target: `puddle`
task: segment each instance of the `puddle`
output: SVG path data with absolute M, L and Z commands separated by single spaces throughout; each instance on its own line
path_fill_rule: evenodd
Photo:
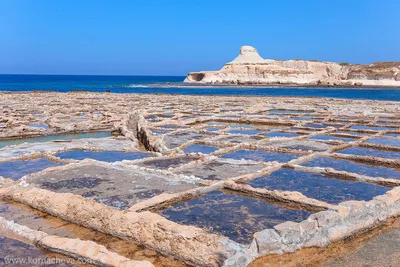
M 299 135 L 295 133 L 291 133 L 277 132 L 271 132 L 264 134 L 264 136 L 271 137 L 295 137 L 299 136 Z
M 43 158 L 28 160 L 24 161 L 20 160 L 16 161 L 0 163 L 0 175 L 6 178 L 10 178 L 14 180 L 18 180 L 24 176 L 28 174 L 38 172 L 45 169 L 50 167 L 61 166 L 61 164 L 56 163 Z
M 339 171 L 345 171 L 353 173 L 356 173 L 368 176 L 375 177 L 392 178 L 396 179 L 400 179 L 400 172 L 394 169 L 383 167 L 362 164 L 347 160 L 335 159 L 322 157 L 310 161 L 303 166 L 312 167 L 322 167 L 324 168 L 329 167 Z
M 8 140 L 0 140 L 0 148 L 2 148 L 6 146 L 14 145 L 18 145 L 26 142 L 31 143 L 39 142 L 60 141 L 72 140 L 76 139 L 95 138 L 103 138 L 110 137 L 112 133 L 108 132 L 95 132 L 91 133 L 71 134 L 54 135 L 51 135 L 39 137 L 22 139 Z
M 137 152 L 133 152 L 111 151 L 95 151 L 75 150 L 70 150 L 72 151 L 61 152 L 55 155 L 62 159 L 67 159 L 82 160 L 88 158 L 98 160 L 98 161 L 113 162 L 125 160 L 131 160 L 142 159 L 148 157 L 148 155 L 143 153 Z
M 374 149 L 355 147 L 351 147 L 353 148 L 349 148 L 342 150 L 337 151 L 337 153 L 350 154 L 364 156 L 372 156 L 381 158 L 385 158 L 400 159 L 400 152 L 396 152 L 386 151 Z
M 245 160 L 262 161 L 260 162 L 267 161 L 273 161 L 286 162 L 299 157 L 301 155 L 295 154 L 290 154 L 275 152 L 270 152 L 262 150 L 240 150 L 228 154 L 221 157 L 224 158 L 230 158 L 239 160 L 243 159 Z
M 202 145 L 198 144 L 194 144 L 194 145 L 189 146 L 184 149 L 184 152 L 187 153 L 198 153 L 209 154 L 218 150 L 219 148 L 211 146 Z
M 322 175 L 286 169 L 282 169 L 272 173 L 268 176 L 263 177 L 252 180 L 248 184 L 257 188 L 265 188 L 271 190 L 299 191 L 308 197 L 327 202 L 333 204 L 337 204 L 343 201 L 352 200 L 370 200 L 375 196 L 383 194 L 390 189 L 385 187 L 361 182 L 347 181 L 326 177 Z
M 384 127 L 369 126 L 361 125 L 353 125 L 355 126 L 351 126 L 350 129 L 355 130 L 372 130 L 377 131 L 386 130 L 390 130 L 390 128 Z
M 239 243 L 248 244 L 252 239 L 255 232 L 272 227 L 280 223 L 287 221 L 299 222 L 307 218 L 311 212 L 300 210 L 290 210 L 278 205 L 267 202 L 266 201 L 237 194 L 225 190 L 223 191 L 215 191 L 194 199 L 173 206 L 157 212 L 174 222 L 192 225 L 226 236 Z
M 137 164 L 138 166 L 142 166 L 159 169 L 165 169 L 174 168 L 184 164 L 188 163 L 193 160 L 190 158 L 172 158 L 170 159 L 157 159 L 149 161 L 147 161 Z
M 230 134 L 238 134 L 251 135 L 255 135 L 260 133 L 260 131 L 256 130 L 232 130 L 227 132 Z
M 319 140 L 329 140 L 340 141 L 349 142 L 357 140 L 353 138 L 339 137 L 328 135 L 318 135 L 310 137 L 310 139 Z
M 400 146 L 400 139 L 395 138 L 391 138 L 377 137 L 378 138 L 373 138 L 367 141 L 366 143 L 375 144 L 390 146 Z
M 222 159 L 218 158 L 218 159 L 200 165 L 192 166 L 176 172 L 178 174 L 183 174 L 189 176 L 193 175 L 200 178 L 207 180 L 222 180 L 239 176 L 243 175 L 257 172 L 264 167 L 259 164 L 253 164 L 241 161 L 233 162 L 229 159 Z

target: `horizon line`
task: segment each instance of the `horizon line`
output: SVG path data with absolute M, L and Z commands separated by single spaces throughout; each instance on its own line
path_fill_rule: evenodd
M 28 74 L 24 73 L 0 73 L 0 75 L 31 75 L 44 76 L 48 75 L 61 76 L 141 76 L 162 77 L 185 77 L 188 75 L 161 75 L 149 74 L 151 75 L 145 74 L 38 74 L 32 73 Z

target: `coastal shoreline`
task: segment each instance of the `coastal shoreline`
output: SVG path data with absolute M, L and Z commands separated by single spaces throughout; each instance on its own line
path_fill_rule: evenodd
M 279 83 L 275 84 L 244 84 L 240 85 L 232 84 L 203 84 L 191 83 L 189 84 L 182 84 L 177 85 L 171 84 L 163 85 L 165 84 L 159 84 L 149 85 L 148 87 L 172 88 L 200 88 L 204 87 L 207 88 L 245 88 L 276 89 L 290 88 L 297 89 L 295 88 L 304 89 L 345 89 L 374 90 L 400 90 L 400 86 L 366 85 L 354 86 L 356 85 L 325 85 L 305 84 L 307 85 L 301 84 L 283 84 Z

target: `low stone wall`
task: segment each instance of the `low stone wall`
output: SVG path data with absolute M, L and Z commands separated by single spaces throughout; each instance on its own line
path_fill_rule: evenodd
M 148 261 L 138 261 L 129 259 L 109 250 L 105 247 L 94 242 L 75 239 L 65 238 L 47 234 L 43 232 L 34 230 L 7 220 L 0 216 L 0 229 L 6 232 L 17 236 L 47 250 L 55 252 L 99 266 L 132 267 L 154 267 L 154 265 Z
M 145 211 L 140 213 L 130 211 L 120 211 L 99 203 L 94 200 L 68 193 L 64 194 L 56 193 L 47 190 L 22 186 L 15 184 L 0 186 L 0 198 L 8 199 L 23 203 L 44 212 L 61 218 L 67 221 L 74 223 L 108 234 L 140 244 L 195 266 L 221 266 L 224 260 L 233 254 L 242 247 L 227 238 L 214 234 L 208 233 L 196 227 L 181 225 L 168 220 L 157 214 Z
M 369 230 L 382 224 L 389 219 L 400 215 L 400 186 L 382 195 L 376 197 L 372 200 L 367 202 L 363 201 L 348 201 L 340 203 L 337 211 L 329 210 L 316 213 L 311 215 L 308 219 L 298 223 L 288 221 L 275 226 L 274 229 L 268 229 L 255 233 L 252 243 L 245 249 L 241 252 L 226 260 L 223 266 L 228 267 L 245 267 L 257 258 L 271 254 L 275 254 L 290 253 L 302 248 L 311 247 L 322 247 L 327 246 L 332 243 Z
M 154 136 L 148 128 L 145 120 L 141 111 L 136 111 L 129 114 L 122 122 L 120 129 L 121 134 L 127 137 L 136 142 L 139 140 L 145 147 L 148 151 L 161 152 L 165 152 L 169 150 L 162 141 L 160 137 Z

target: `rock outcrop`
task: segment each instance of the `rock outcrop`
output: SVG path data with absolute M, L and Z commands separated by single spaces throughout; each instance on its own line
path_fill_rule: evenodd
M 367 65 L 327 62 L 322 62 L 306 60 L 288 60 L 284 61 L 280 60 L 263 59 L 258 53 L 256 49 L 250 46 L 242 46 L 238 57 L 228 63 L 220 71 L 210 71 L 190 72 L 184 82 L 193 83 L 223 85 L 264 85 L 271 84 L 310 86 L 316 86 L 320 85 L 331 86 L 396 86 L 400 87 L 400 62 L 380 62 Z

